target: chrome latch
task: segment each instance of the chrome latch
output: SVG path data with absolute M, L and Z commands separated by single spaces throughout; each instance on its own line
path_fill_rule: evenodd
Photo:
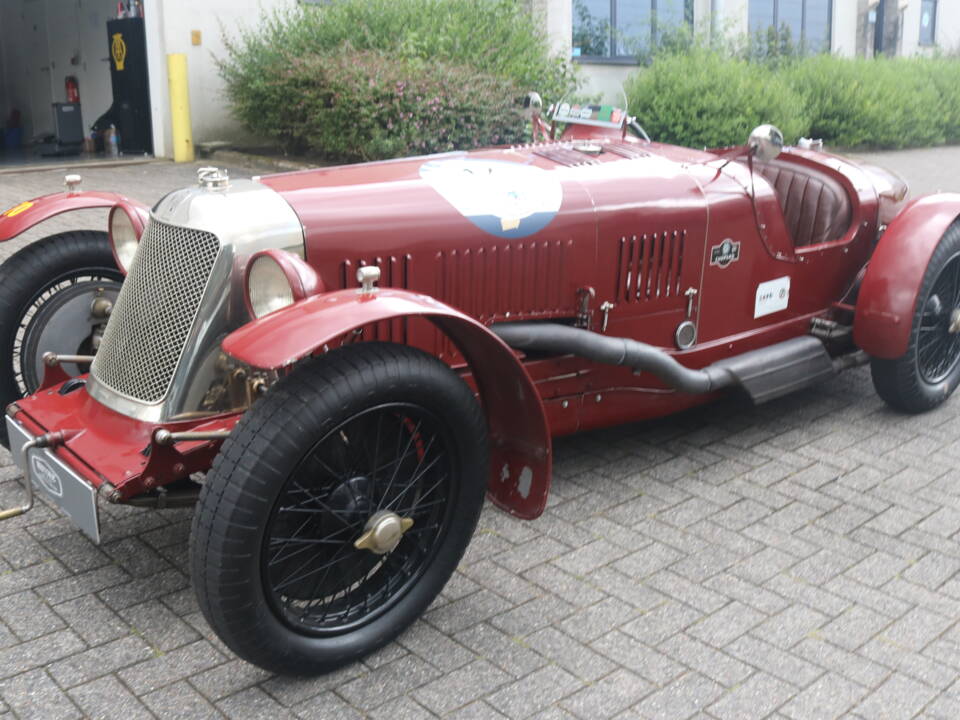
M 684 292 L 684 294 L 687 298 L 686 317 L 688 320 L 692 317 L 693 311 L 693 306 L 694 300 L 698 293 L 698 289 L 691 287 Z
M 609 301 L 604 301 L 599 308 L 603 314 L 602 326 L 601 327 L 601 332 L 606 332 L 608 326 L 609 316 L 610 311 L 615 308 L 615 304 Z

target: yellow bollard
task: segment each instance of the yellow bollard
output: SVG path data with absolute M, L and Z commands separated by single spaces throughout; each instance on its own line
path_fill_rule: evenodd
M 182 54 L 169 54 L 167 58 L 174 158 L 175 162 L 193 162 L 195 158 L 191 124 L 186 55 Z

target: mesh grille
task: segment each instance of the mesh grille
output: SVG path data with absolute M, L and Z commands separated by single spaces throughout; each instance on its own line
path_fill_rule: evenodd
M 97 381 L 117 392 L 147 403 L 159 402 L 166 395 L 220 248 L 220 243 L 214 234 L 168 225 L 151 219 L 145 230 L 134 261 L 119 294 L 91 370 Z

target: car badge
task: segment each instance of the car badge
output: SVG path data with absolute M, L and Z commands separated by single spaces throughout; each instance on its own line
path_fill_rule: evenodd
M 62 485 L 56 473 L 50 465 L 43 459 L 36 456 L 30 457 L 30 464 L 34 481 L 55 497 L 62 497 L 63 491 Z
M 723 240 L 720 244 L 711 248 L 710 265 L 722 268 L 726 268 L 732 263 L 738 261 L 740 256 L 740 242 L 735 242 L 728 238 Z

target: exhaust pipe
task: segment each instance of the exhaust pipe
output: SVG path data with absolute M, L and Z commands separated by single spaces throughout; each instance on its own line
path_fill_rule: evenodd
M 736 384 L 736 378 L 725 368 L 712 366 L 699 370 L 692 370 L 684 366 L 664 351 L 647 344 L 626 338 L 606 336 L 590 331 L 569 326 L 550 323 L 502 323 L 491 326 L 491 330 L 501 338 L 510 348 L 559 355 L 571 354 L 603 364 L 625 366 L 638 370 L 650 372 L 672 388 L 692 394 L 703 394 Z
M 560 324 L 536 322 L 496 323 L 489 328 L 513 349 L 542 352 L 552 355 L 572 355 L 603 364 L 623 366 L 651 373 L 672 389 L 691 394 L 704 394 L 735 386 L 743 387 L 754 402 L 759 403 L 784 395 L 834 375 L 843 365 L 835 366 L 820 339 L 806 335 L 725 359 L 699 370 L 687 368 L 662 349 L 627 338 L 606 336 L 590 331 Z

